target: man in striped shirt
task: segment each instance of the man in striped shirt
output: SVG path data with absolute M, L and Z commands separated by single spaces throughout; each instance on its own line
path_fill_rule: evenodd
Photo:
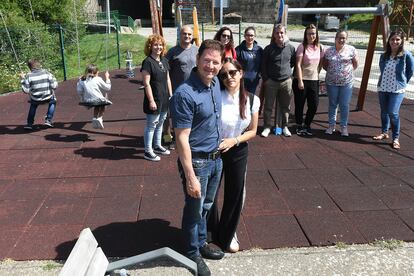
M 23 92 L 30 95 L 30 103 L 31 103 L 27 119 L 27 124 L 24 128 L 28 130 L 32 130 L 35 116 L 37 108 L 39 104 L 47 103 L 49 104 L 44 124 L 49 127 L 53 127 L 52 121 L 55 109 L 56 103 L 56 98 L 54 92 L 58 84 L 55 77 L 50 73 L 46 70 L 42 69 L 40 62 L 36 59 L 30 59 L 27 64 L 31 72 L 26 74 L 23 73 L 20 75 L 21 79 L 21 84 Z

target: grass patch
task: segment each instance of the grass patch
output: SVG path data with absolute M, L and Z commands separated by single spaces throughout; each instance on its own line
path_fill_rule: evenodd
M 51 263 L 48 263 L 42 266 L 42 270 L 45 271 L 49 271 L 54 270 L 60 267 L 62 265 L 58 265 L 60 264 L 49 262 Z
M 336 242 L 335 245 L 335 247 L 339 249 L 346 249 L 348 246 L 348 244 L 338 241 L 340 242 Z
M 347 23 L 348 29 L 357 30 L 365 32 L 370 33 L 371 29 L 372 22 L 374 18 L 374 14 L 355 14 L 351 16 L 350 17 L 347 22 L 342 20 L 341 24 L 341 28 L 345 28 L 345 23 Z
M 403 241 L 394 239 L 390 239 L 386 240 L 382 239 L 381 240 L 377 240 L 373 242 L 373 245 L 379 247 L 383 249 L 394 250 L 403 246 Z

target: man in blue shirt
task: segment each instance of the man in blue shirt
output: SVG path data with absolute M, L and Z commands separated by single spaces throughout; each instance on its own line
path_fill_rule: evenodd
M 191 73 L 189 79 L 176 89 L 170 101 L 170 109 L 173 125 L 176 135 L 177 152 L 179 156 L 178 167 L 182 179 L 185 196 L 185 204 L 183 212 L 182 227 L 187 239 L 187 256 L 197 263 L 198 275 L 211 275 L 210 271 L 202 257 L 210 259 L 221 259 L 224 255 L 223 251 L 210 248 L 207 244 L 206 216 L 213 203 L 221 175 L 222 163 L 218 149 L 220 141 L 221 105 L 221 98 L 220 87 L 216 76 L 221 68 L 224 55 L 224 48 L 220 42 L 212 40 L 205 40 L 200 46 L 196 60 L 196 67 Z

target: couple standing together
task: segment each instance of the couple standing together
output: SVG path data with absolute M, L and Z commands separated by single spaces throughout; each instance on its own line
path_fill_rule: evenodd
M 225 197 L 220 220 L 213 220 L 209 229 L 215 242 L 222 248 L 235 253 L 238 249 L 238 242 L 235 234 L 244 198 L 244 189 L 248 149 L 247 141 L 256 135 L 259 108 L 260 104 L 258 97 L 249 94 L 243 87 L 243 71 L 241 65 L 233 59 L 224 59 L 224 45 L 217 40 L 206 40 L 201 44 L 196 57 L 196 67 L 192 70 L 188 79 L 176 88 L 170 102 L 170 111 L 176 139 L 176 145 L 178 156 L 178 166 L 182 181 L 185 197 L 185 204 L 183 212 L 182 229 L 187 240 L 187 256 L 194 261 L 197 265 L 199 275 L 211 275 L 210 271 L 203 259 L 221 259 L 224 255 L 223 251 L 207 246 L 207 215 L 209 211 L 214 214 L 217 210 L 212 208 L 223 172 L 224 172 Z M 186 34 L 186 29 L 182 28 L 181 32 Z

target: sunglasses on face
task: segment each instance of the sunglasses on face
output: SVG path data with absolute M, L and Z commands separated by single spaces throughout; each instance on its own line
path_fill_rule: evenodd
M 238 71 L 239 72 L 238 70 L 237 70 L 231 70 L 227 71 L 224 71 L 219 74 L 219 78 L 223 81 L 229 78 L 230 75 L 230 78 L 234 78 Z
M 222 34 L 221 37 L 224 38 L 230 39 L 230 35 Z

